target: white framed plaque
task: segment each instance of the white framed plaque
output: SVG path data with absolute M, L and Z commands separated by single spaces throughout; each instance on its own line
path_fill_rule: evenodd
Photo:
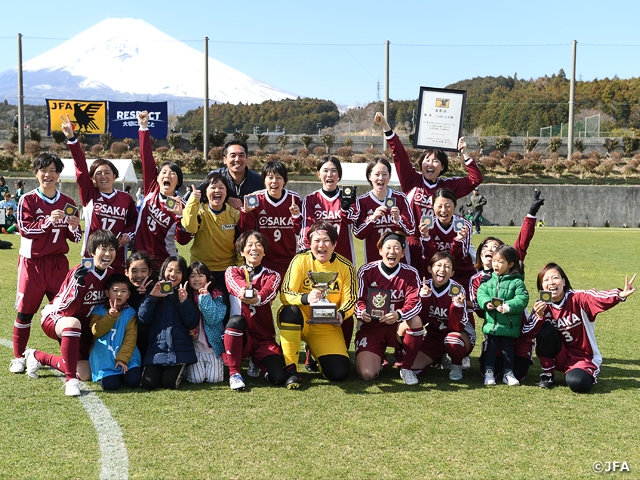
M 414 136 L 414 148 L 435 148 L 446 151 L 458 151 L 458 142 L 462 134 L 463 119 L 466 100 L 466 91 L 461 90 L 443 89 L 428 87 L 420 87 L 420 92 L 418 104 L 418 119 Z

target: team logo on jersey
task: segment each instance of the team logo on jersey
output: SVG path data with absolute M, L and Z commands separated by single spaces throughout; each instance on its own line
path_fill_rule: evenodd
M 260 215 L 266 215 L 266 211 L 264 209 L 258 213 L 262 214 Z
M 39 208 L 36 210 L 36 214 L 41 214 L 44 212 Z
M 373 210 L 371 209 L 369 209 L 367 213 L 367 215 L 371 215 L 373 214 Z
M 316 204 L 314 208 L 317 209 L 321 209 L 322 207 L 318 204 Z
M 221 227 L 223 231 L 229 230 L 233 230 L 235 227 L 235 225 L 233 224 L 222 224 Z
M 376 281 L 372 282 L 370 286 L 373 287 L 377 287 L 377 283 L 375 282 Z
M 104 200 L 102 196 L 100 197 L 99 197 L 97 201 L 102 202 L 104 202 Z

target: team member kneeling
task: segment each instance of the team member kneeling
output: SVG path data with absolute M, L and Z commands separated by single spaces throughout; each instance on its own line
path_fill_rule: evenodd
M 297 366 L 301 337 L 309 346 L 313 357 L 317 359 L 322 373 L 328 380 L 343 381 L 349 376 L 351 365 L 341 328 L 337 325 L 325 324 L 310 324 L 306 322 L 310 315 L 310 305 L 321 299 L 321 292 L 313 287 L 307 276 L 307 272 L 337 272 L 338 276 L 327 293 L 327 300 L 337 305 L 337 318 L 340 323 L 352 315 L 355 307 L 357 290 L 355 270 L 352 263 L 334 251 L 338 238 L 338 232 L 334 226 L 323 220 L 312 225 L 307 233 L 311 249 L 303 251 L 294 257 L 285 276 L 281 292 L 282 307 L 278 315 L 282 347 L 286 363 Z
M 29 377 L 36 378 L 38 369 L 44 364 L 63 372 L 66 378 L 65 395 L 70 396 L 80 396 L 79 379 L 85 381 L 92 377 L 88 359 L 93 341 L 93 334 L 90 327 L 90 313 L 94 306 L 104 303 L 106 281 L 113 271 L 110 265 L 114 261 L 119 244 L 114 234 L 107 230 L 96 230 L 88 239 L 87 248 L 94 261 L 94 266 L 90 269 L 82 265 L 78 265 L 69 271 L 58 293 L 50 304 L 43 308 L 41 322 L 42 328 L 46 335 L 60 343 L 61 356 L 47 354 L 39 350 L 27 349 L 25 353 L 26 361 L 26 371 Z
M 358 299 L 356 307 L 356 316 L 363 322 L 356 335 L 356 368 L 360 377 L 365 380 L 371 380 L 377 377 L 384 359 L 386 347 L 403 347 L 404 355 L 400 375 L 408 386 L 419 383 L 411 368 L 422 345 L 424 329 L 419 314 L 422 308 L 419 296 L 420 282 L 417 270 L 409 265 L 400 263 L 405 254 L 406 246 L 406 236 L 400 232 L 387 232 L 376 242 L 381 259 L 364 265 L 358 271 Z M 389 312 L 379 317 L 372 318 L 371 314 L 377 303 L 379 308 L 384 306 L 389 295 Z M 403 337 L 398 334 L 398 328 L 404 321 L 408 327 Z M 371 289 L 387 290 L 385 292 L 370 292 Z M 368 304 L 370 295 L 374 306 Z
M 285 385 L 288 389 L 299 388 L 300 382 L 294 365 L 285 366 L 282 351 L 276 342 L 271 303 L 278 291 L 281 281 L 280 274 L 261 265 L 267 249 L 267 239 L 258 231 L 248 231 L 241 234 L 235 243 L 238 251 L 244 259 L 244 265 L 240 267 L 228 267 L 225 274 L 225 281 L 230 294 L 230 317 L 224 333 L 225 360 L 229 368 L 230 378 L 230 388 L 234 390 L 243 390 L 245 385 L 239 369 L 243 357 L 250 357 L 254 365 L 258 367 L 267 380 L 274 385 Z M 246 295 L 250 283 L 252 294 Z

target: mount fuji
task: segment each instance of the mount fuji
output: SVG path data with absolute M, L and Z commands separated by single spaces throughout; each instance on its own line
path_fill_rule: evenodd
M 58 46 L 22 64 L 25 103 L 33 103 L 36 98 L 124 101 L 169 101 L 169 112 L 181 113 L 203 105 L 204 59 L 201 52 L 169 36 L 142 20 L 134 19 L 106 19 Z M 214 59 L 209 56 L 209 98 L 212 103 L 253 103 L 297 97 L 290 93 L 263 83 Z M 17 98 L 17 68 L 0 73 L 0 98 L 13 99 Z

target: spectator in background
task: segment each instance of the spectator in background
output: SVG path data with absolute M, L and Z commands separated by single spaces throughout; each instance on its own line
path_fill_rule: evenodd
M 12 194 L 8 191 L 7 191 L 3 193 L 3 196 L 4 200 L 0 202 L 0 208 L 6 208 L 4 209 L 10 208 L 14 209 L 16 208 L 16 204 L 11 200 Z
M 477 187 L 473 190 L 473 194 L 471 197 L 469 203 L 465 206 L 470 206 L 473 210 L 473 214 L 472 225 L 475 229 L 475 234 L 479 234 L 481 230 L 483 208 L 487 203 L 487 198 L 480 193 Z
M 5 192 L 9 192 L 9 188 L 6 184 L 6 182 L 4 177 L 0 175 L 0 195 L 4 195 Z
M 23 181 L 19 180 L 15 182 L 15 184 L 16 190 L 14 196 L 13 196 L 17 205 L 21 196 L 25 193 L 24 189 L 24 185 Z

